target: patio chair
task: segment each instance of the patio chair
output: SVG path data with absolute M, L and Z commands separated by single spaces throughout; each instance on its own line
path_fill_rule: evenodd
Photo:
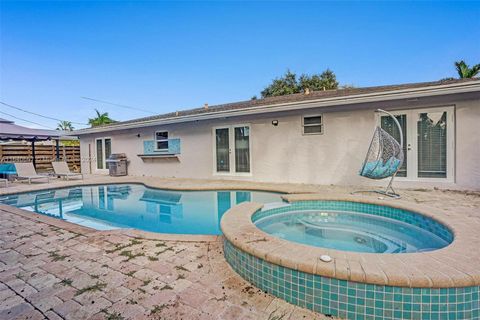
M 50 178 L 47 176 L 37 174 L 37 173 L 33 165 L 33 163 L 15 163 L 15 166 L 17 174 L 17 179 L 20 180 L 27 180 L 30 185 L 32 180 L 46 179 L 48 183 L 50 182 Z
M 67 181 L 71 177 L 79 177 L 83 180 L 83 174 L 81 173 L 77 173 L 71 172 L 69 168 L 67 163 L 64 161 L 54 161 L 56 162 L 52 162 L 52 164 L 55 174 L 56 175 L 66 179 Z
M 4 187 L 8 187 L 8 180 L 6 179 L 0 178 L 0 183 L 2 183 L 6 186 Z

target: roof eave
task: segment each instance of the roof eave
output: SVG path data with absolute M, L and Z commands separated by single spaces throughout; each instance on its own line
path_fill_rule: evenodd
M 173 124 L 194 121 L 210 120 L 220 118 L 255 114 L 276 112 L 298 110 L 310 108 L 316 108 L 363 103 L 387 101 L 401 99 L 421 98 L 422 97 L 465 93 L 476 92 L 480 92 L 480 81 L 471 81 L 473 82 L 458 83 L 443 85 L 404 89 L 353 95 L 342 97 L 335 97 L 314 99 L 305 101 L 299 101 L 258 106 L 200 114 L 182 116 L 129 123 L 112 125 L 81 130 L 72 132 L 71 135 L 79 136 L 97 133 L 138 128 L 159 125 Z

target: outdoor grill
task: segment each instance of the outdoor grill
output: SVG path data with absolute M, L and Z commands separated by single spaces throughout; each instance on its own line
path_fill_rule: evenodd
M 115 154 L 111 154 L 109 158 L 105 160 L 107 164 L 108 162 L 109 174 L 111 176 L 123 176 L 127 175 L 127 158 L 125 153 L 119 153 Z

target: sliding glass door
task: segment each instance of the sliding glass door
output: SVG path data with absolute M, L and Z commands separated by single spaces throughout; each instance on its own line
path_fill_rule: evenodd
M 214 128 L 215 148 L 215 166 L 214 171 L 218 174 L 250 174 L 251 170 L 250 166 L 251 158 L 250 148 L 251 144 L 250 137 L 250 127 L 247 125 L 233 125 L 235 126 L 230 126 Z
M 454 169 L 454 107 L 443 107 L 441 108 L 434 108 L 393 112 L 403 129 L 405 161 L 397 176 L 415 180 L 425 180 L 440 179 L 453 181 Z M 392 119 L 387 116 L 381 116 L 380 121 L 380 126 L 398 140 L 399 132 Z

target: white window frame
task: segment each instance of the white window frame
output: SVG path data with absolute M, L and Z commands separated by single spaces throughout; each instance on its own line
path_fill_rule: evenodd
M 406 115 L 407 125 L 406 141 L 403 143 L 407 145 L 407 173 L 406 177 L 396 177 L 395 179 L 399 181 L 432 182 L 433 183 L 440 182 L 455 183 L 455 106 L 449 105 L 451 106 L 435 106 L 416 109 L 408 109 L 389 111 L 394 115 Z M 438 112 L 447 112 L 447 155 L 446 159 L 447 163 L 446 172 L 446 178 L 430 178 L 418 177 L 418 140 L 416 127 L 419 113 Z M 381 125 L 380 121 L 383 114 L 377 118 L 377 125 Z M 413 125 L 415 129 L 408 129 Z
M 169 149 L 169 139 L 170 135 L 169 131 L 165 130 L 158 130 L 154 132 L 155 150 L 158 151 L 168 151 Z M 162 133 L 165 132 L 167 133 L 167 138 L 165 139 L 157 139 L 157 133 Z M 159 149 L 158 146 L 158 142 L 163 142 L 166 141 L 167 143 L 167 148 Z
M 98 173 L 104 174 L 109 172 L 109 170 L 106 165 L 105 140 L 109 139 L 112 147 L 113 143 L 112 144 L 113 141 L 111 137 L 101 137 L 95 139 L 95 144 L 94 148 L 95 152 L 95 172 Z M 98 154 L 97 153 L 97 141 L 98 141 L 101 140 L 102 145 L 102 149 L 103 155 L 102 153 L 103 161 L 103 169 L 99 169 L 97 165 Z
M 305 115 L 302 115 L 301 124 L 302 135 L 320 135 L 324 134 L 324 118 L 323 114 L 309 114 Z M 305 124 L 305 118 L 312 118 L 315 117 L 320 117 L 320 123 L 318 124 Z M 311 127 L 314 126 L 320 126 L 320 132 L 306 133 L 305 132 L 305 127 Z
M 212 127 L 212 142 L 213 164 L 213 176 L 242 176 L 249 177 L 253 175 L 252 158 L 252 127 L 250 123 L 242 123 L 244 124 L 224 125 Z M 235 172 L 235 138 L 234 129 L 238 127 L 249 127 L 249 158 L 250 172 Z M 216 129 L 226 129 L 227 127 L 229 130 L 229 164 L 230 172 L 218 172 L 216 164 L 217 159 L 216 148 Z

